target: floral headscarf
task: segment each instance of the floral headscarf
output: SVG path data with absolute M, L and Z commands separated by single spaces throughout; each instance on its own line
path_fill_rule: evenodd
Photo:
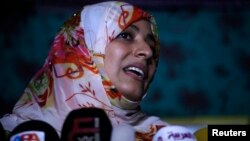
M 5 115 L 1 120 L 5 128 L 10 131 L 21 122 L 32 119 L 38 119 L 43 120 L 49 123 L 60 133 L 64 121 L 69 112 L 75 109 L 91 107 L 95 107 L 103 109 L 109 117 L 113 126 L 123 123 L 127 123 L 133 126 L 136 132 L 136 140 L 151 140 L 153 134 L 160 128 L 168 124 L 153 116 L 148 116 L 140 110 L 139 102 L 130 101 L 121 95 L 109 79 L 104 70 L 104 65 L 105 47 L 122 31 L 132 23 L 141 19 L 145 19 L 150 21 L 153 34 L 157 40 L 156 51 L 156 56 L 154 60 L 157 64 L 159 55 L 159 47 L 156 26 L 154 19 L 150 14 L 134 6 L 124 2 L 114 1 L 110 1 L 91 5 L 84 6 L 82 11 L 74 14 L 71 18 L 64 23 L 64 25 L 58 33 L 55 38 L 50 51 L 43 66 L 32 79 L 25 90 L 22 96 L 15 106 L 12 114 Z

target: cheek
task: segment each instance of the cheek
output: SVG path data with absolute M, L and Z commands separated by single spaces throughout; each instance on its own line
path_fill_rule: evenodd
M 114 41 L 111 43 L 106 47 L 105 56 L 106 61 L 104 62 L 109 63 L 111 63 L 107 61 L 115 62 L 120 61 L 122 57 L 123 55 L 124 57 L 124 53 L 125 55 L 127 51 L 126 47 L 127 48 L 124 44 L 118 43 L 115 41 Z
M 153 78 L 156 72 L 156 66 L 154 65 L 150 67 L 149 72 L 149 80 L 151 81 Z
M 120 50 L 118 45 L 114 43 L 110 43 L 106 48 L 105 52 L 104 65 L 106 72 L 108 72 L 108 73 L 113 70 L 114 70 L 114 66 L 115 67 L 116 65 L 117 67 L 120 62 L 121 51 L 118 50 Z
M 113 52 L 111 47 L 108 47 L 106 53 L 105 52 L 104 64 L 105 66 L 110 67 L 111 64 L 114 64 L 115 60 L 116 59 L 112 59 L 117 57 L 116 56 L 115 52 Z

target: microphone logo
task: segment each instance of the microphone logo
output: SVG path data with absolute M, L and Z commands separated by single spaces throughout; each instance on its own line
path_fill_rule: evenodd
M 19 133 L 15 135 L 10 138 L 10 141 L 45 141 L 45 133 L 40 131 L 26 131 Z
M 174 138 L 172 139 L 177 140 L 183 140 L 187 138 L 188 139 L 194 139 L 193 133 L 192 135 L 190 132 L 168 132 L 168 139 Z
M 112 126 L 110 121 L 104 110 L 97 108 L 92 107 L 94 108 L 83 108 L 74 110 L 69 113 L 64 122 L 61 133 L 61 141 L 110 141 L 112 130 Z
M 97 117 L 85 117 L 83 118 L 78 118 L 74 120 L 72 125 L 72 129 L 68 136 L 68 140 L 71 141 L 77 140 L 78 141 L 100 141 L 100 119 Z
M 154 135 L 153 140 L 154 141 L 197 141 L 196 137 L 194 135 L 188 128 L 180 126 L 167 126 L 162 128 Z

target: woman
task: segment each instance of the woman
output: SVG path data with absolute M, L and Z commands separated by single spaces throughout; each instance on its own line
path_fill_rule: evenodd
M 162 127 L 168 125 L 157 117 L 147 115 L 140 110 L 140 102 L 146 94 L 148 88 L 155 74 L 159 56 L 159 43 L 154 18 L 148 13 L 134 6 L 124 2 L 112 1 L 85 6 L 80 13 L 75 13 L 63 26 L 56 36 L 47 58 L 43 66 L 32 79 L 25 90 L 22 96 L 15 106 L 12 114 L 5 115 L 1 120 L 5 130 L 10 131 L 19 124 L 30 119 L 40 119 L 50 124 L 60 133 L 64 121 L 69 112 L 75 109 L 90 107 L 102 108 L 107 114 L 111 121 L 113 126 L 125 123 L 132 125 L 136 132 L 136 140 L 152 140 L 152 136 Z

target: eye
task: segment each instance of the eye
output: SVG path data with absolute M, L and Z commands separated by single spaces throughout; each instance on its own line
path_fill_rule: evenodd
M 128 40 L 132 40 L 132 35 L 130 33 L 126 32 L 122 32 L 119 34 L 118 35 L 116 38 L 116 39 L 120 38 Z

